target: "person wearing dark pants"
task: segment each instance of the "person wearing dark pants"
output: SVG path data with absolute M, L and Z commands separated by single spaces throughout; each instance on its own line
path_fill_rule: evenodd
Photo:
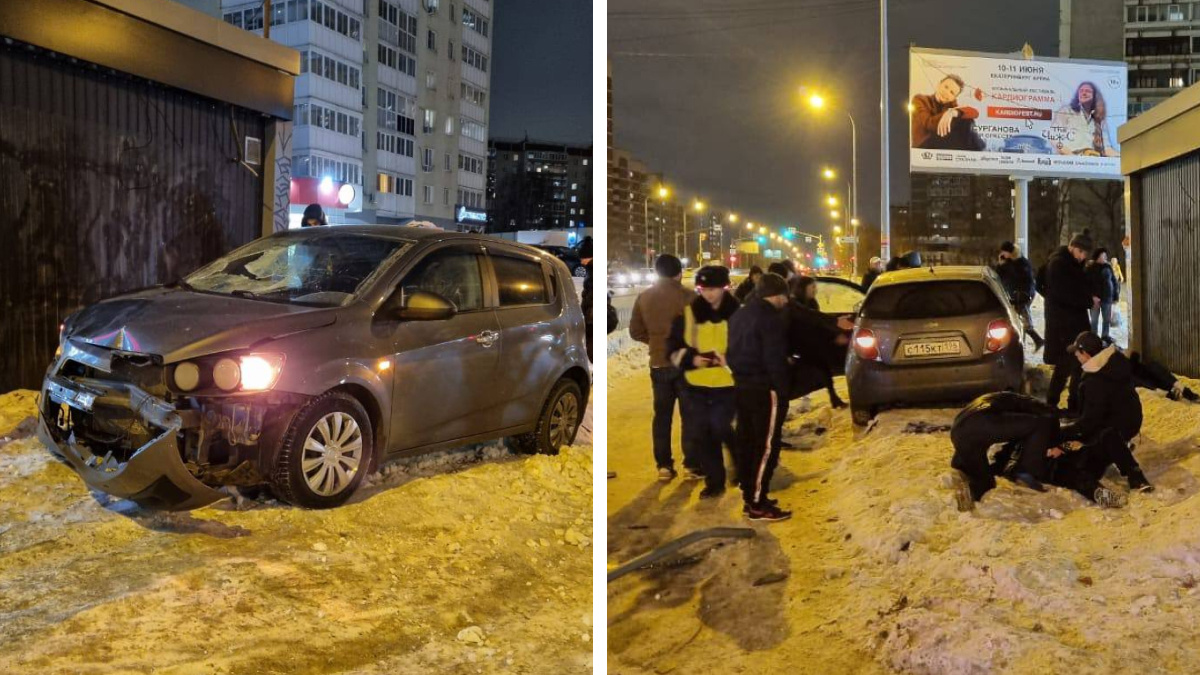
M 1084 453 L 1093 453 L 1098 459 L 1087 458 L 1084 469 L 1092 469 L 1095 462 L 1107 460 L 1103 467 L 1114 463 L 1126 478 L 1132 491 L 1152 491 L 1153 487 L 1132 457 L 1128 446 L 1139 433 L 1143 420 L 1142 406 L 1135 388 L 1132 363 L 1113 345 L 1108 345 L 1095 333 L 1084 331 L 1079 334 L 1067 348 L 1068 353 L 1081 364 L 1082 377 L 1080 386 L 1081 414 L 1077 420 L 1063 425 L 1060 436 L 1064 441 L 1080 441 Z M 1072 459 L 1067 465 L 1083 461 Z M 1114 448 L 1114 443 L 1125 449 Z M 1094 477 L 1099 479 L 1102 472 Z
M 995 269 L 1013 305 L 1025 324 L 1025 334 L 1033 340 L 1036 352 L 1044 346 L 1044 341 L 1035 328 L 1031 313 L 1031 305 L 1036 293 L 1035 277 L 1032 265 L 1027 258 L 1018 254 L 1017 249 L 1012 242 L 1006 241 L 1001 244 Z
M 1094 245 L 1087 232 L 1075 236 L 1067 247 L 1061 247 L 1052 254 L 1044 267 L 1044 282 L 1039 290 L 1045 298 L 1046 331 L 1043 360 L 1054 368 L 1047 395 L 1047 402 L 1057 408 L 1065 386 L 1069 390 L 1067 411 L 1078 411 L 1079 363 L 1067 353 L 1066 347 L 1082 331 L 1089 330 L 1088 309 L 1099 304 L 1099 298 L 1094 295 L 1083 265 Z
M 1067 442 L 1064 449 L 1050 449 L 1051 464 L 1047 482 L 1076 491 L 1088 499 L 1104 507 L 1117 507 L 1123 505 L 1125 500 L 1121 496 L 1100 483 L 1110 465 L 1115 465 L 1122 475 L 1126 476 L 1132 489 L 1142 491 L 1153 491 L 1152 486 L 1147 482 L 1129 447 L 1115 430 L 1106 429 L 1092 443 L 1085 445 Z
M 1041 481 L 1046 480 L 1046 452 L 1057 444 L 1059 429 L 1057 412 L 1048 405 L 1031 397 L 1011 392 L 1000 392 L 982 395 L 957 414 L 950 431 L 954 452 L 950 466 L 960 472 L 956 486 L 956 500 L 959 511 L 969 511 L 989 491 L 995 487 L 995 475 L 1003 473 L 1005 460 L 999 459 L 999 472 L 988 462 L 988 451 L 991 446 L 1001 443 L 1018 443 L 1021 451 L 1011 474 L 1015 481 L 1036 490 L 1042 491 Z
M 658 278 L 653 286 L 640 293 L 635 302 L 629 328 L 630 337 L 649 346 L 654 415 L 652 425 L 653 451 L 660 481 L 670 481 L 676 476 L 671 449 L 671 430 L 675 407 L 682 391 L 683 381 L 681 373 L 668 359 L 667 341 L 673 321 L 694 298 L 694 294 L 682 286 L 682 265 L 680 260 L 670 255 L 662 255 L 654 262 Z M 700 478 L 702 474 L 698 461 L 693 457 L 690 446 L 685 442 L 682 449 L 684 466 L 689 478 Z
M 725 490 L 726 474 L 722 446 L 731 439 L 736 407 L 733 376 L 726 361 L 729 321 L 739 307 L 739 303 L 727 290 L 730 283 L 728 270 L 721 266 L 704 266 L 697 273 L 694 281 L 699 295 L 684 310 L 683 315 L 675 319 L 667 343 L 671 362 L 682 370 L 685 382 L 681 403 L 684 445 L 693 449 L 705 478 L 705 487 L 700 494 L 701 498 L 719 497 Z
M 737 463 L 747 518 L 754 520 L 778 521 L 790 517 L 791 513 L 780 508 L 769 496 L 770 481 L 779 458 L 779 446 L 775 444 L 774 436 L 780 400 L 785 400 L 790 389 L 787 355 L 786 326 L 780 313 L 788 301 L 788 287 L 782 276 L 767 273 L 759 281 L 754 298 L 734 314 L 729 325 L 729 347 L 726 360 L 733 373 L 737 405 Z

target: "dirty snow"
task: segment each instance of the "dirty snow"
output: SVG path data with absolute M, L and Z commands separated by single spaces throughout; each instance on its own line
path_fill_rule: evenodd
M 771 493 L 796 512 L 792 520 L 769 525 L 747 523 L 740 515 L 740 496 L 730 489 L 717 503 L 698 501 L 699 482 L 656 483 L 650 447 L 650 390 L 643 353 L 623 348 L 610 358 L 609 409 L 609 502 L 608 561 L 614 566 L 691 531 L 714 526 L 750 526 L 757 538 L 694 546 L 672 565 L 636 573 L 609 585 L 609 672 L 617 673 L 720 672 L 923 673 L 933 674 L 1059 672 L 1065 663 L 1073 673 L 1153 672 L 1190 673 L 1200 669 L 1200 648 L 1193 637 L 1200 614 L 1200 450 L 1200 405 L 1167 401 L 1163 392 L 1140 392 L 1147 418 L 1135 453 L 1158 492 L 1132 496 L 1129 508 L 1103 511 L 1065 489 L 1039 494 L 1002 482 L 971 514 L 958 514 L 948 485 L 951 445 L 947 433 L 904 434 L 909 423 L 950 424 L 956 409 L 902 410 L 884 412 L 869 433 L 854 428 L 846 411 L 832 411 L 823 392 L 812 397 L 808 412 L 793 412 L 784 437 L 805 450 L 785 451 Z M 1037 391 L 1044 392 L 1049 370 L 1037 365 L 1031 373 Z M 1110 473 L 1107 484 L 1127 493 L 1123 479 Z M 844 379 L 838 379 L 839 394 L 846 398 Z
M 152 513 L 89 491 L 33 437 L 34 393 L 18 391 L 0 397 L 0 673 L 167 673 L 171 674 L 300 673 L 575 673 L 591 669 L 592 452 L 584 442 L 555 456 L 514 456 L 497 443 L 458 449 L 388 465 L 344 508 L 307 512 L 261 498 L 236 511 L 228 502 L 187 514 Z

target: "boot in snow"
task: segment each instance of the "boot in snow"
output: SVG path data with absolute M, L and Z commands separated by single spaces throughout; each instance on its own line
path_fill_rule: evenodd
M 975 505 L 966 476 L 963 472 L 956 470 L 952 474 L 951 478 L 957 510 L 960 512 L 968 512 L 974 510 Z
M 752 521 L 768 521 L 772 522 L 785 520 L 791 518 L 792 512 L 783 510 L 776 506 L 762 504 L 762 505 L 751 507 L 747 513 L 747 518 Z
M 1142 471 L 1139 469 L 1130 473 L 1127 479 L 1131 492 L 1141 492 L 1146 493 L 1153 492 L 1155 488 L 1148 480 Z
M 1103 508 L 1116 508 L 1123 507 L 1126 503 L 1126 499 L 1118 493 L 1106 487 L 1097 487 L 1093 495 L 1093 499 L 1097 505 Z

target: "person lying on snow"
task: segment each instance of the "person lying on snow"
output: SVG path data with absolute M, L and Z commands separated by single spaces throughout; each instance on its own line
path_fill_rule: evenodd
M 1139 352 L 1121 349 L 1118 345 L 1117 349 L 1129 359 L 1132 370 L 1132 376 L 1135 387 L 1155 391 L 1159 390 L 1166 391 L 1168 400 L 1177 401 L 1181 399 L 1193 402 L 1200 401 L 1200 397 L 1192 390 L 1179 381 L 1170 370 L 1161 364 L 1143 357 Z M 1102 338 L 1105 347 L 1114 344 L 1111 339 Z

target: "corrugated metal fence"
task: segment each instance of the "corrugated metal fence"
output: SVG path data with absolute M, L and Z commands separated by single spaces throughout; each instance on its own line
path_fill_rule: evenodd
M 172 280 L 261 234 L 263 181 L 238 163 L 238 135 L 263 138 L 267 117 L 18 44 L 0 45 L 0 218 L 0 393 L 18 387 L 36 388 L 53 355 L 61 319 L 84 305 L 129 290 Z
M 1136 176 L 1141 182 L 1140 212 L 1142 227 L 1140 247 L 1141 270 L 1142 306 L 1138 309 L 1143 320 L 1141 340 L 1146 353 L 1176 373 L 1200 378 L 1200 155 L 1191 155 L 1145 170 Z

